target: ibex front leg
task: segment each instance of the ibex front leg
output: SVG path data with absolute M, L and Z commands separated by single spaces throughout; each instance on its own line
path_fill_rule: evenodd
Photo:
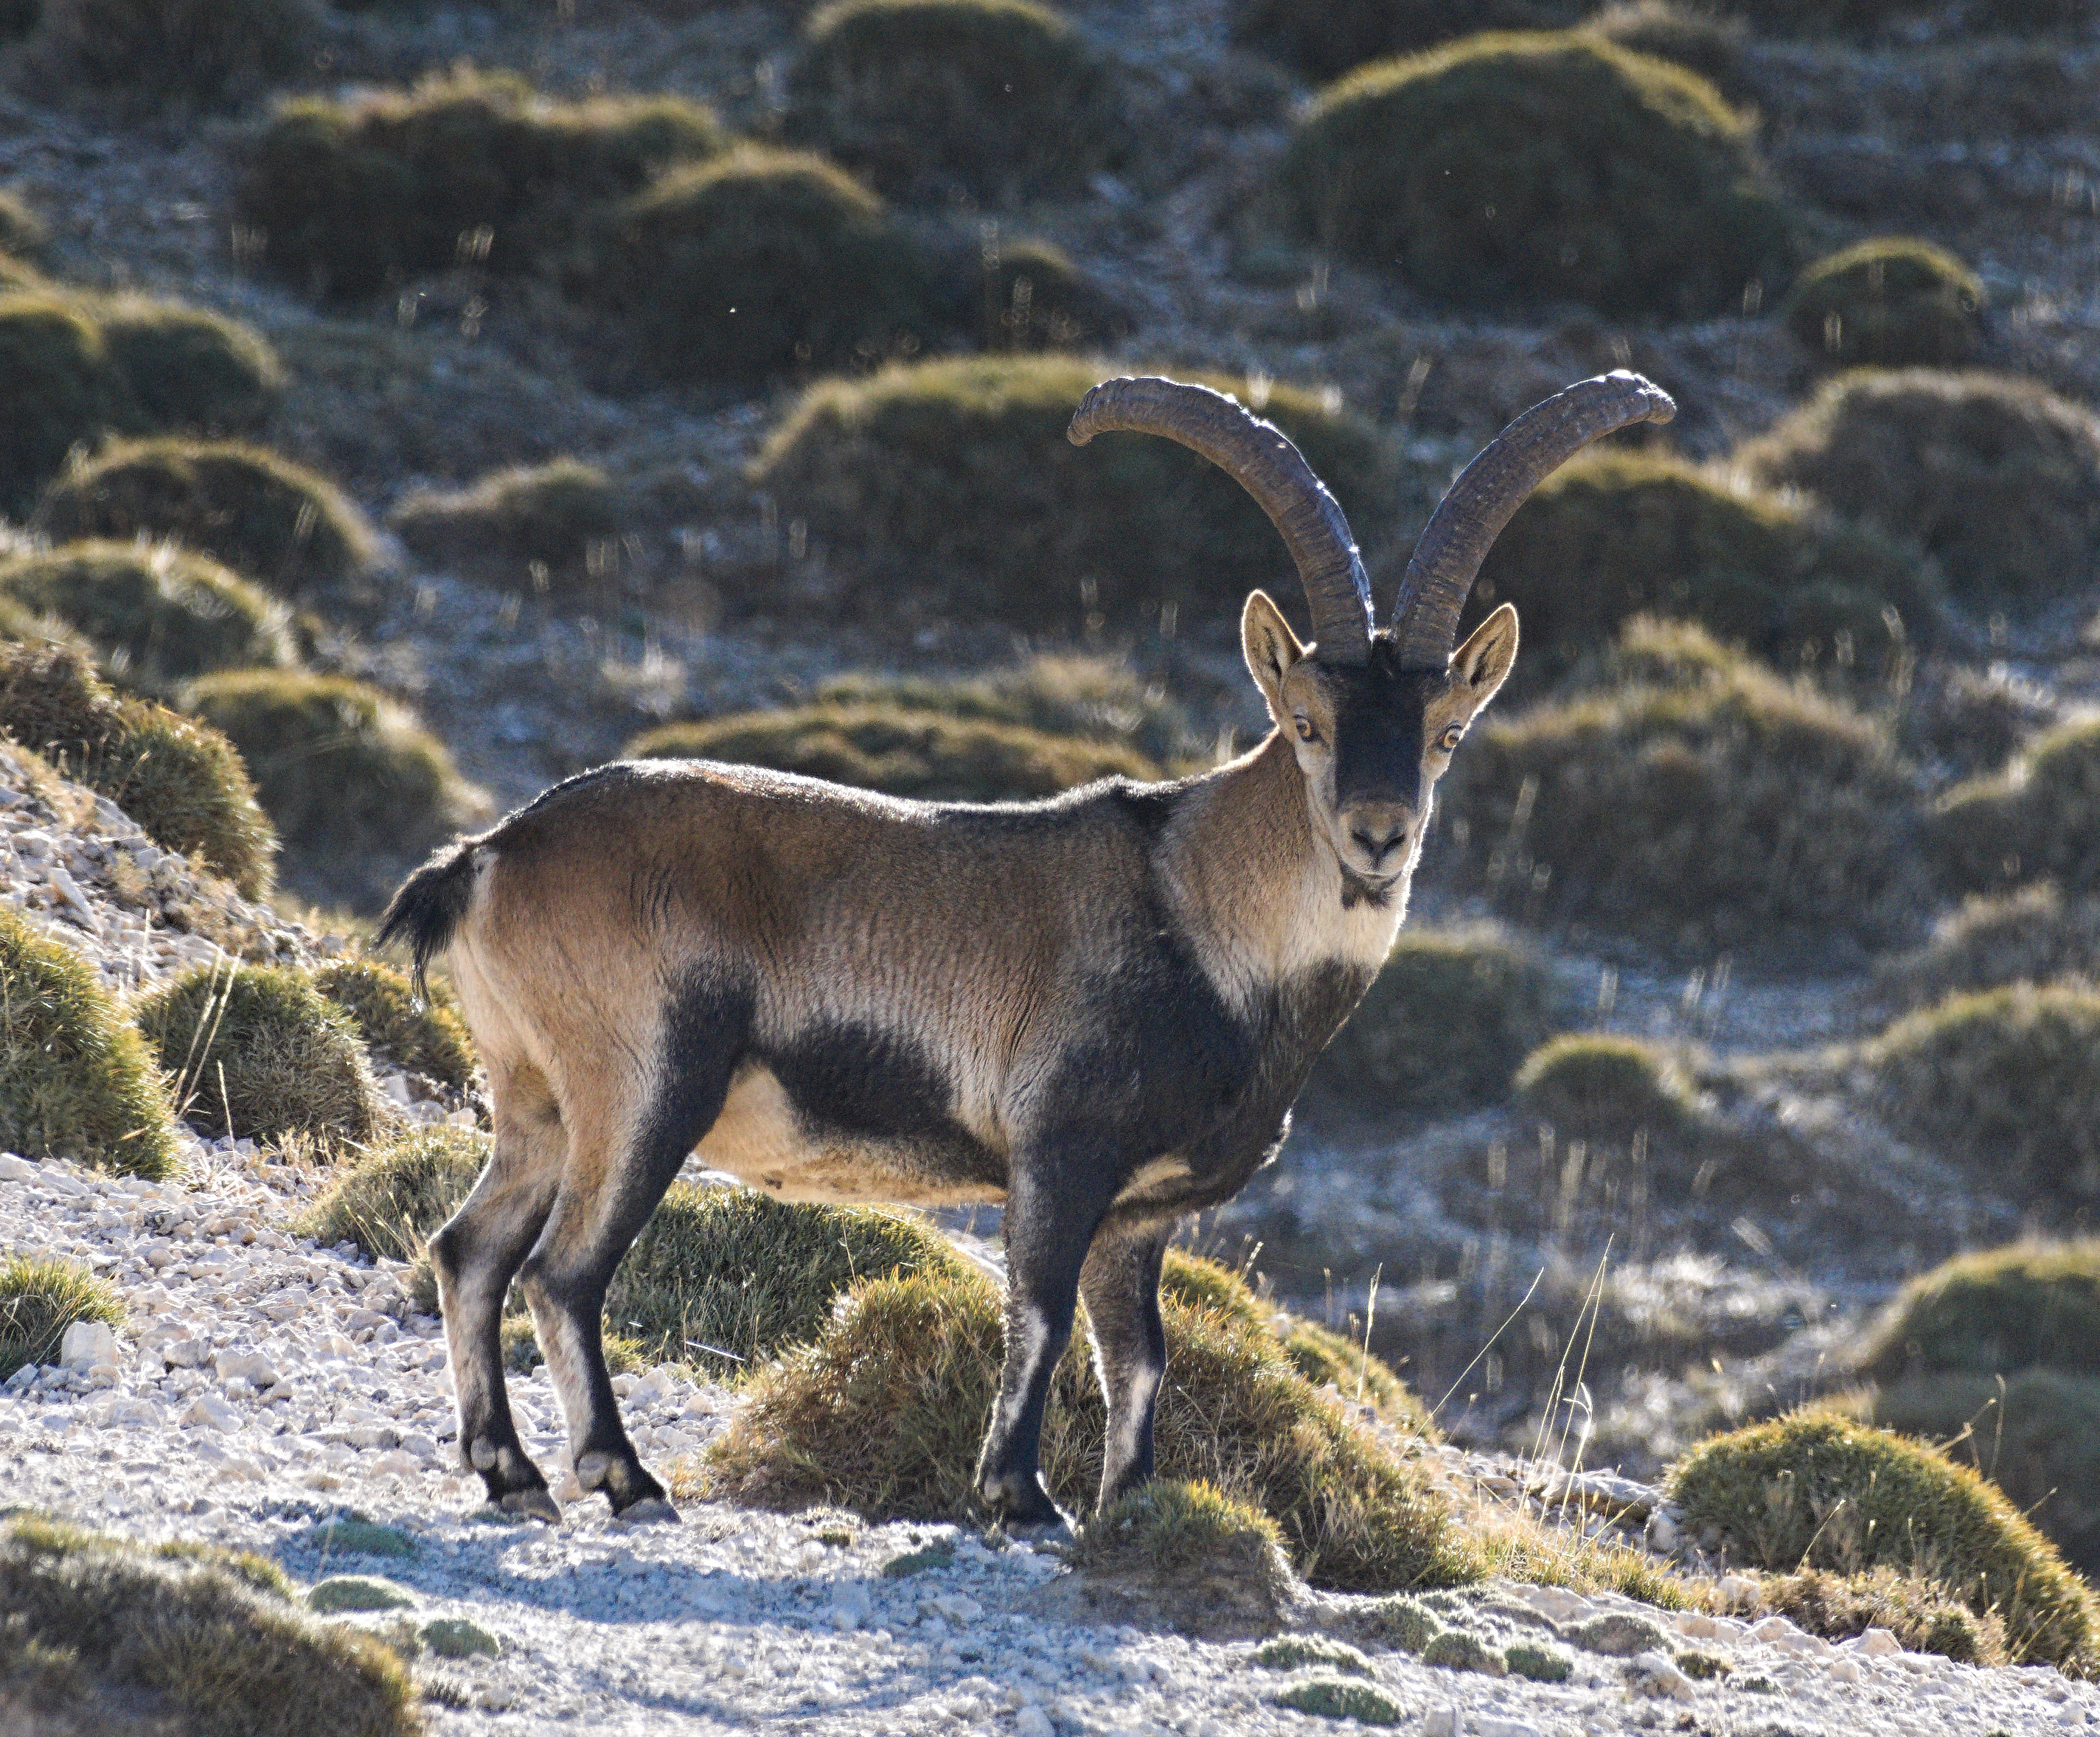
M 1017 1175 L 1009 1193 L 1005 1222 L 1008 1269 L 1004 1353 L 1000 1390 L 982 1453 L 977 1479 L 978 1493 L 993 1511 L 1012 1523 L 1057 1525 L 1066 1520 L 1042 1483 L 1039 1469 L 1040 1432 L 1050 1382 L 1070 1338 L 1081 1269 L 1106 1203 L 1086 1185 L 1062 1190 Z
M 1163 1256 L 1171 1224 L 1125 1232 L 1104 1232 L 1095 1241 L 1083 1270 L 1080 1283 L 1107 1410 L 1104 1464 L 1098 1501 L 1102 1509 L 1154 1476 L 1154 1439 L 1156 1400 L 1166 1366 L 1166 1343 L 1158 1300 L 1158 1285 Z

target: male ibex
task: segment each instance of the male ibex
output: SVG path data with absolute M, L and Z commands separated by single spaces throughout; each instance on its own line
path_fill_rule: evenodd
M 1175 1220 L 1232 1196 L 1277 1150 L 1308 1069 L 1379 970 L 1400 924 L 1437 778 L 1513 663 L 1518 623 L 1505 603 L 1454 651 L 1460 612 L 1487 548 L 1524 496 L 1582 443 L 1635 421 L 1668 421 L 1672 402 L 1644 379 L 1622 373 L 1579 383 L 1517 418 L 1460 476 L 1423 531 L 1383 630 L 1343 513 L 1285 436 L 1212 390 L 1157 378 L 1113 380 L 1088 392 L 1070 429 L 1075 444 L 1112 430 L 1162 434 L 1212 460 L 1251 492 L 1282 533 L 1308 593 L 1315 643 L 1304 646 L 1264 593 L 1246 601 L 1242 647 L 1277 729 L 1253 752 L 1207 773 L 1152 787 L 1112 779 L 1042 803 L 985 805 L 903 801 L 768 770 L 702 762 L 618 764 L 564 782 L 486 833 L 443 849 L 396 893 L 380 938 L 408 937 L 418 968 L 445 954 L 491 1082 L 495 1150 L 470 1198 L 431 1241 L 457 1387 L 461 1451 L 502 1506 L 554 1519 L 558 1512 L 513 1428 L 501 1371 L 499 1308 L 518 1274 L 568 1422 L 576 1479 L 630 1519 L 672 1515 L 620 1426 L 601 1348 L 601 1309 L 613 1271 L 690 1153 L 785 1201 L 1004 1201 L 1008 1277 L 1004 1368 L 977 1478 L 986 1503 L 1019 1524 L 1057 1519 L 1037 1468 L 1045 1393 L 1083 1295 L 1110 1417 L 1102 1501 L 1151 1475 L 1153 1409 L 1166 1356 L 1156 1287 Z

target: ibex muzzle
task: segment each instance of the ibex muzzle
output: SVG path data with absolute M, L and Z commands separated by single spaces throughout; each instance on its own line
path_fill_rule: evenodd
M 1466 593 L 1492 540 L 1526 492 L 1582 444 L 1612 429 L 1673 412 L 1657 388 L 1623 373 L 1581 383 L 1518 418 L 1459 478 L 1423 534 L 1387 628 L 1376 627 L 1366 578 L 1340 509 L 1282 434 L 1210 390 L 1158 379 L 1110 381 L 1088 393 L 1071 425 L 1074 443 L 1116 430 L 1164 434 L 1212 459 L 1254 493 L 1285 539 L 1310 600 L 1314 642 L 1304 645 L 1264 593 L 1246 601 L 1242 648 L 1277 728 L 1250 753 L 1202 775 L 1152 787 L 1112 779 L 1041 804 L 977 805 L 910 803 L 758 769 L 697 762 L 618 764 L 564 783 L 486 833 L 443 850 L 397 893 L 379 937 L 448 960 L 491 1082 L 495 1150 L 471 1197 L 431 1243 L 452 1354 L 463 1457 L 503 1506 L 551 1518 L 558 1511 L 513 1426 L 501 1375 L 499 1312 L 513 1276 L 521 1280 L 568 1422 L 576 1475 L 628 1518 L 673 1516 L 621 1427 L 602 1357 L 601 1310 L 613 1271 L 689 1154 L 784 1200 L 1004 1201 L 1008 1269 L 1005 1364 L 977 1475 L 986 1506 L 1018 1523 L 1057 1519 L 1037 1465 L 1047 1388 L 1083 1296 L 1110 1415 L 1102 1501 L 1151 1475 L 1153 1409 L 1166 1354 L 1156 1293 L 1162 1251 L 1178 1219 L 1229 1197 L 1276 1152 L 1312 1060 L 1357 1003 L 1393 942 L 1439 777 L 1513 663 L 1518 626 L 1507 604 L 1453 650 Z

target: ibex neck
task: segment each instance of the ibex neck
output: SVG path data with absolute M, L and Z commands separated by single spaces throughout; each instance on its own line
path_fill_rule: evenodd
M 1255 750 L 1186 786 L 1164 842 L 1159 870 L 1189 928 L 1217 950 L 1205 965 L 1222 992 L 1241 999 L 1315 968 L 1339 963 L 1373 972 L 1383 960 L 1404 915 L 1407 888 L 1403 883 L 1382 905 L 1347 897 L 1340 864 L 1314 829 L 1304 778 L 1290 744 L 1273 731 Z

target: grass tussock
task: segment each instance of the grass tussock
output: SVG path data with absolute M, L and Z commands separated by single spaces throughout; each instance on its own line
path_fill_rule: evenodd
M 894 619 L 900 607 L 1038 630 L 1107 625 L 1166 631 L 1236 620 L 1247 590 L 1269 584 L 1288 613 L 1298 606 L 1292 587 L 1276 584 L 1288 564 L 1274 531 L 1246 493 L 1207 461 L 1158 438 L 1114 434 L 1075 449 L 1065 433 L 1084 392 L 1118 368 L 1079 359 L 1041 355 L 946 360 L 889 368 L 867 379 L 823 381 L 804 394 L 756 460 L 752 478 L 779 497 L 782 515 L 805 517 L 847 604 Z M 1360 536 L 1376 529 L 1391 490 L 1389 454 L 1369 423 L 1304 391 L 1275 386 L 1260 398 L 1261 413 L 1282 428 L 1353 516 Z M 1245 392 L 1246 381 L 1208 377 L 1206 384 Z M 1035 529 L 1026 540 L 1012 535 L 1017 523 Z
M 1565 1034 L 1546 1043 L 1526 1059 L 1514 1078 L 1515 1090 L 1527 1111 L 1568 1136 L 1627 1142 L 1643 1131 L 1666 1138 L 1697 1122 L 1701 1113 L 1695 1091 L 1680 1067 L 1666 1051 L 1637 1038 L 1595 1033 Z
M 367 1140 L 380 1130 L 384 1113 L 355 1025 L 347 1014 L 324 998 L 307 976 L 291 968 L 241 965 L 230 970 L 201 965 L 148 994 L 135 1008 L 136 1021 L 164 1072 L 174 1080 L 178 1108 L 197 1128 L 269 1142 L 294 1134 L 351 1142 Z
M 1573 24 L 1585 10 L 1580 0 L 1471 0 L 1460 7 L 1443 0 L 1340 0 L 1312 9 L 1290 0 L 1233 0 L 1229 25 L 1233 42 L 1283 63 L 1317 82 L 1328 82 L 1370 61 L 1418 51 L 1476 32 L 1534 29 Z
M 629 320 L 636 365 L 656 379 L 754 381 L 770 375 L 867 365 L 886 357 L 911 355 L 946 332 L 952 321 L 931 255 L 871 192 L 822 157 L 750 148 L 668 174 L 622 204 L 597 226 L 576 287 L 587 299 Z
M 2074 1211 L 2100 1198 L 2100 991 L 2076 985 L 2015 986 L 1957 996 L 1900 1020 L 1862 1051 L 1887 1114 L 1901 1130 L 2023 1202 Z
M 619 535 L 629 510 L 625 492 L 596 467 L 568 458 L 539 465 L 514 467 L 484 476 L 467 488 L 456 491 L 415 490 L 394 511 L 393 524 L 409 548 L 427 560 L 459 566 L 521 586 L 571 585 L 590 574 L 595 553 Z
M 1750 122 L 1696 73 L 1582 32 L 1476 34 L 1421 55 L 1364 65 L 1324 91 L 1298 128 L 1278 171 L 1274 193 L 1290 225 L 1306 240 L 1398 274 L 1427 297 L 1462 306 L 1579 300 L 1610 315 L 1689 318 L 1740 306 L 1747 284 L 1785 280 L 1793 246 L 1788 221 L 1750 147 Z
M 1705 79 L 1732 103 L 1741 104 L 1747 94 L 1743 56 L 1750 33 L 1739 14 L 1720 11 L 1696 2 L 1682 6 L 1671 0 L 1618 0 L 1590 15 L 1583 27 L 1626 51 L 1673 63 Z
M 116 694 L 98 677 L 89 659 L 77 648 L 33 639 L 0 644 L 0 730 L 73 778 L 115 802 L 163 849 L 193 857 L 248 897 L 258 897 L 270 886 L 277 840 L 235 747 L 214 727 L 141 699 Z
M 46 490 L 38 509 L 37 525 L 54 540 L 170 538 L 206 553 L 277 593 L 293 594 L 342 584 L 365 571 L 377 559 L 378 544 L 360 511 L 339 489 L 313 472 L 262 447 L 233 443 L 170 439 L 113 443 L 95 456 L 69 466 Z
M 1785 1615 L 1808 1633 L 1836 1642 L 1851 1638 L 1873 1627 L 1889 1629 L 1906 1651 L 1935 1654 L 1960 1663 L 1998 1666 L 2012 1661 L 2004 1625 L 1995 1611 L 1977 1611 L 1952 1594 L 1945 1585 L 1917 1572 L 1886 1567 L 1846 1575 L 1814 1567 L 1763 1577 L 1758 1585 L 1757 1613 Z
M 1223 1579 L 1242 1598 L 1250 1589 L 1271 1603 L 1281 1602 L 1290 1590 L 1291 1576 L 1278 1527 L 1266 1514 L 1207 1483 L 1156 1479 L 1112 1504 L 1085 1525 L 1073 1557 L 1074 1565 L 1084 1572 L 1155 1580 L 1166 1585 Z
M 1131 334 L 1135 321 L 1123 304 L 1052 244 L 1024 237 L 1015 240 L 981 240 L 977 278 L 953 284 L 952 293 L 968 302 L 956 310 L 958 329 L 968 330 L 973 315 L 979 346 L 990 351 L 1087 350 Z
M 0 909 L 0 1150 L 68 1157 L 101 1169 L 158 1179 L 172 1173 L 174 1162 L 170 1104 L 146 1047 L 82 956 L 10 910 Z
M 24 1639 L 46 1649 L 45 1667 L 68 1666 L 55 1686 L 84 1700 L 91 1685 L 106 1684 L 165 1697 L 192 1730 L 215 1737 L 408 1737 L 423 1730 L 413 1684 L 397 1655 L 371 1636 L 348 1625 L 315 1623 L 278 1591 L 259 1589 L 225 1553 L 170 1554 L 26 1513 L 0 1521 L 0 1600 Z
M 725 139 L 709 111 L 682 98 L 602 95 L 573 103 L 546 99 L 518 75 L 459 66 L 405 90 L 378 90 L 342 100 L 307 96 L 285 103 L 253 147 L 235 196 L 240 218 L 267 236 L 267 263 L 315 298 L 364 296 L 417 274 L 461 265 L 501 272 L 526 270 L 572 245 L 605 207 L 642 189 L 657 170 L 713 155 Z
M 329 1247 L 345 1241 L 354 1242 L 374 1260 L 416 1261 L 421 1256 L 426 1241 L 458 1209 L 489 1159 L 489 1138 L 474 1131 L 440 1127 L 412 1129 L 376 1145 L 338 1175 L 299 1222 L 299 1232 Z
M 2036 383 L 1990 374 L 1910 368 L 1843 373 L 1737 454 L 1738 461 L 1765 487 L 1801 489 L 1840 514 L 1918 543 L 1936 558 L 1954 598 L 1977 610 L 2037 607 L 2088 584 L 2100 553 L 2100 419 Z
M 1930 940 L 1920 948 L 1883 961 L 1877 967 L 1874 986 L 1885 1000 L 1909 1009 L 1927 1005 L 1952 994 L 1991 990 L 2019 982 L 2045 983 L 2063 979 L 2100 984 L 2100 900 L 2088 895 L 2066 897 L 2054 884 L 2045 881 L 2000 897 L 1973 896 L 1936 924 Z
M 0 557 L 0 596 L 75 628 L 97 648 L 103 672 L 123 686 L 165 698 L 191 677 L 224 668 L 246 667 L 289 668 L 298 661 L 286 610 L 266 593 L 211 559 L 170 544 L 85 541 Z
M 126 1311 L 114 1288 L 80 1267 L 58 1259 L 16 1254 L 0 1263 L 0 1382 L 7 1379 L 24 1365 L 55 1364 L 67 1328 L 80 1321 L 96 1321 L 117 1329 L 126 1324 Z
M 2100 853 L 2091 849 L 2096 826 L 2100 826 L 2100 719 L 2087 716 L 2061 724 L 2033 740 L 2016 760 L 1997 773 L 1965 781 L 1939 796 L 1930 810 L 1930 833 L 1943 879 L 1965 891 L 1997 890 L 2029 880 L 2048 877 L 2073 893 L 2100 891 Z
M 835 0 L 808 19 L 801 51 L 789 75 L 788 134 L 847 165 L 892 196 L 920 203 L 1011 205 L 1029 199 L 1075 197 L 1085 192 L 1090 175 L 1120 163 L 1129 134 L 1118 70 L 1066 17 L 1031 0 Z
M 907 797 L 952 802 L 1039 799 L 1112 774 L 1146 782 L 1162 776 L 1161 769 L 1131 748 L 1091 739 L 1052 736 L 1020 725 L 882 707 L 818 706 L 663 726 L 634 738 L 624 752 L 629 757 L 702 759 L 766 766 Z
M 1732 1560 L 1785 1572 L 1807 1567 L 1850 1573 L 1885 1567 L 1939 1583 L 1974 1611 L 1998 1618 L 2014 1659 L 2044 1660 L 2083 1675 L 2100 1668 L 2100 1601 L 2005 1497 L 1974 1471 L 1914 1441 L 1827 1413 L 1805 1412 L 1716 1437 L 1696 1447 L 1670 1470 L 1670 1488 L 1692 1528 L 1718 1527 Z
M 2100 1241 L 2027 1242 L 1958 1255 L 1908 1282 L 1876 1320 L 1856 1363 L 1860 1372 L 1886 1384 L 1921 1375 L 1957 1373 L 1989 1378 L 2039 1366 L 2100 1378 Z
M 56 293 L 23 290 L 0 296 L 0 411 L 3 411 L 10 436 L 0 447 L 0 511 L 18 519 L 26 515 L 42 484 L 61 469 L 73 447 L 126 424 L 130 412 L 123 383 L 99 328 L 83 310 Z
M 276 824 L 293 866 L 324 871 L 336 859 L 421 854 L 476 809 L 480 795 L 461 778 L 445 747 L 404 706 L 353 678 L 291 671 L 249 670 L 211 675 L 191 684 L 185 695 L 188 708 L 232 742 L 247 761 L 260 803 Z
M 1322 1054 L 1312 1078 L 1317 1087 L 1363 1109 L 1440 1117 L 1466 1113 L 1503 1100 L 1519 1064 L 1553 1030 L 1560 999 L 1543 961 L 1520 941 L 1492 928 L 1449 930 L 1404 928 L 1362 1002 Z
M 1794 501 L 1723 480 L 1670 454 L 1608 448 L 1587 453 L 1554 474 L 1520 506 L 1490 551 L 1470 607 L 1475 617 L 1506 600 L 1520 611 L 1531 688 L 1603 648 L 1635 616 L 1695 622 L 1723 642 L 1743 646 L 1780 667 L 1819 666 L 1865 675 L 1884 675 L 1917 644 L 1935 638 L 1943 603 L 1936 575 L 1917 549 L 1812 514 Z
M 1718 652 L 1701 669 L 1677 668 L 1688 680 L 1645 681 L 1485 720 L 1448 778 L 1446 827 L 1464 871 L 1511 915 L 1637 937 L 1688 953 L 1838 943 L 1868 946 L 1905 936 L 1926 900 L 1908 831 L 1917 792 L 1883 725 L 1836 701 Z
M 321 995 L 349 1015 L 365 1046 L 407 1070 L 462 1090 L 470 1082 L 477 1063 L 470 1034 L 450 992 L 439 983 L 431 983 L 428 999 L 421 999 L 406 974 L 372 959 L 334 960 L 315 968 L 312 981 Z
M 1938 246 L 1906 236 L 1864 240 L 1815 262 L 1803 270 L 1781 304 L 1780 315 L 1798 342 L 1830 363 L 1839 366 L 1949 367 L 1967 362 L 1982 342 L 1984 294 L 1981 283 L 1961 260 Z
M 927 1274 L 858 1285 L 818 1338 L 755 1377 L 748 1409 L 709 1453 L 705 1474 L 717 1493 L 776 1505 L 822 1497 L 874 1517 L 947 1518 L 970 1512 L 976 1455 L 996 1383 L 1001 1338 L 999 1303 L 989 1282 L 977 1274 Z M 1294 1369 L 1271 1338 L 1169 1294 L 1162 1298 L 1169 1353 L 1156 1431 L 1160 1476 L 1171 1481 L 1207 1483 L 1273 1519 L 1297 1570 L 1314 1585 L 1351 1590 L 1391 1589 L 1471 1579 L 1479 1570 L 1445 1504 L 1418 1467 L 1390 1456 Z M 1105 1418 L 1089 1360 L 1076 1339 L 1055 1378 L 1043 1445 L 1045 1479 L 1061 1502 L 1083 1510 L 1097 1488 Z
M 112 363 L 125 380 L 141 428 L 215 434 L 245 434 L 261 427 L 276 408 L 285 385 L 284 370 L 273 349 L 253 328 L 209 311 L 161 298 L 124 294 L 92 304 Z

